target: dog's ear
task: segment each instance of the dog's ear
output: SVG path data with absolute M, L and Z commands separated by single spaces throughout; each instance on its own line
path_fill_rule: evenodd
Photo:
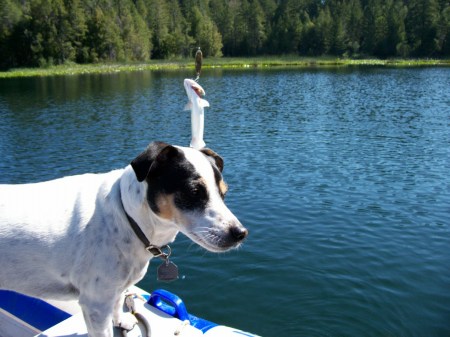
M 179 153 L 178 149 L 166 143 L 162 142 L 152 142 L 146 149 L 131 162 L 131 165 L 136 175 L 138 181 L 140 182 L 144 181 L 151 171 L 157 168 L 161 163 L 165 162 Z
M 222 172 L 224 167 L 224 162 L 222 158 L 217 153 L 212 150 L 208 148 L 202 148 L 200 151 L 210 158 L 214 160 L 213 161 L 219 170 Z

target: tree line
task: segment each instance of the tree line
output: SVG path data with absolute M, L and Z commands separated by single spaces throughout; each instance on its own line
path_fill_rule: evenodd
M 0 68 L 62 64 L 67 62 L 88 63 L 107 61 L 142 61 L 180 57 L 191 57 L 199 45 L 205 56 L 248 56 L 294 54 L 308 56 L 332 55 L 342 57 L 377 57 L 381 58 L 398 57 L 448 57 L 450 53 L 450 1 L 446 0 L 0 0 Z

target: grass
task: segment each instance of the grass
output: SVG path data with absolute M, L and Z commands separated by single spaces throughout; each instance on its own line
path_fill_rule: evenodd
M 437 66 L 450 66 L 450 59 L 445 60 L 429 59 L 390 59 L 386 60 L 372 59 L 345 59 L 326 57 L 310 58 L 291 56 L 285 56 L 281 57 L 265 57 L 243 58 L 205 58 L 203 64 L 203 69 L 214 68 L 242 68 L 291 67 L 305 68 L 318 67 L 340 67 L 373 66 L 400 67 Z M 52 76 L 65 75 L 90 74 L 98 74 L 150 70 L 163 70 L 194 69 L 194 60 L 188 59 L 166 60 L 151 61 L 144 63 L 107 63 L 80 65 L 73 63 L 42 68 L 24 68 L 12 69 L 4 72 L 0 72 L 0 78 L 27 77 Z
M 219 67 L 226 68 L 235 67 L 240 68 L 263 67 L 274 67 L 278 66 L 295 67 L 335 67 L 358 66 L 450 66 L 450 59 L 446 60 L 428 59 L 389 59 L 385 60 L 375 59 L 353 59 L 343 58 L 321 57 L 312 58 L 291 56 L 284 56 L 282 57 L 267 57 L 245 58 L 225 58 L 213 59 L 208 66 L 213 67 Z

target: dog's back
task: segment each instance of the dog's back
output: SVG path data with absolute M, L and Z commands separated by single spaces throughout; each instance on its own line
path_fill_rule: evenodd
M 53 293 L 62 293 L 72 297 L 76 291 L 70 284 L 70 272 L 83 250 L 82 239 L 86 225 L 92 221 L 96 207 L 101 207 L 96 200 L 98 193 L 110 194 L 111 186 L 121 174 L 122 169 L 104 174 L 88 174 L 66 177 L 50 181 L 37 183 L 16 185 L 0 185 L 0 288 L 15 290 L 37 296 L 43 295 L 47 296 Z M 30 282 L 30 275 L 35 279 Z

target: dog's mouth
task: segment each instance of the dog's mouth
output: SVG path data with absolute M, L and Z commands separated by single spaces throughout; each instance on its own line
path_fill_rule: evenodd
M 239 247 L 249 232 L 243 227 L 237 229 L 233 228 L 226 232 L 219 231 L 209 228 L 200 229 L 194 232 L 193 231 L 185 233 L 190 239 L 204 248 L 209 251 L 218 253 L 227 251 L 231 249 Z
M 215 210 L 217 208 L 209 208 L 202 212 L 181 210 L 176 205 L 176 200 L 173 199 L 177 196 L 170 195 L 166 197 L 159 197 L 157 203 L 158 215 L 163 218 L 168 220 L 175 224 L 181 232 L 187 236 L 196 243 L 211 252 L 223 252 L 238 247 L 247 236 L 248 231 L 231 213 L 226 207 L 222 206 L 222 213 Z M 185 206 L 186 202 L 181 205 Z

